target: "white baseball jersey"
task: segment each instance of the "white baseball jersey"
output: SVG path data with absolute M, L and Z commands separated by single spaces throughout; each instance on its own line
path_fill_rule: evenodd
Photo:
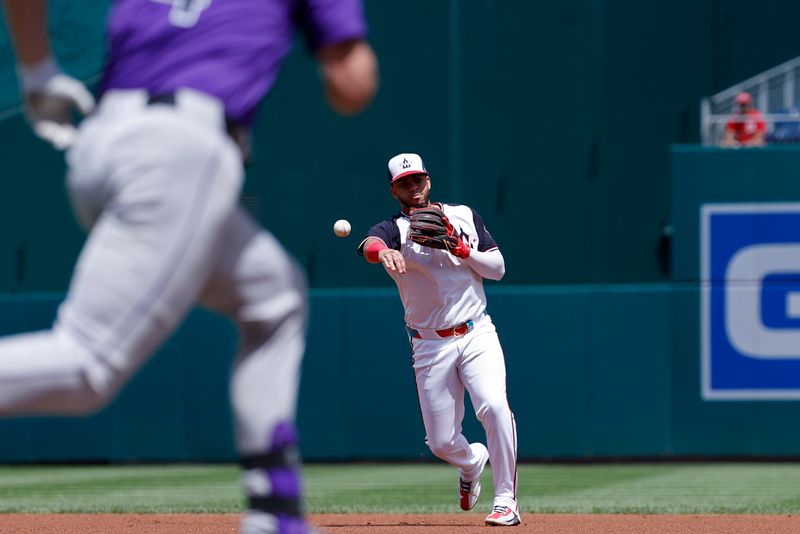
M 469 392 L 476 415 L 485 428 L 489 460 L 492 466 L 495 493 L 493 504 L 511 507 L 519 515 L 516 497 L 516 424 L 506 398 L 506 376 L 504 355 L 491 317 L 486 314 L 486 300 L 481 275 L 449 252 L 420 245 L 409 240 L 410 218 L 401 213 L 371 227 L 367 236 L 380 238 L 389 247 L 401 252 L 406 264 L 406 273 L 402 274 L 386 269 L 398 287 L 409 331 L 419 403 L 426 432 L 426 442 L 433 453 L 458 469 L 462 480 L 478 480 L 485 463 L 479 452 L 483 445 L 469 442 L 460 430 L 464 414 L 464 391 Z M 498 248 L 479 215 L 468 206 L 443 204 L 442 208 L 456 232 L 474 251 L 487 252 Z M 469 331 L 457 336 L 424 336 L 419 332 L 452 328 L 461 325 L 471 320 Z M 362 255 L 365 239 L 358 247 Z
M 390 270 L 386 270 L 397 285 L 404 308 L 406 324 L 411 328 L 431 330 L 449 328 L 480 317 L 486 310 L 486 299 L 481 276 L 471 269 L 461 267 L 462 261 L 446 251 L 422 246 L 408 239 L 410 220 L 406 214 L 399 213 L 375 225 L 368 232 L 367 237 L 378 237 L 389 247 L 400 251 L 405 259 L 407 272 L 401 275 Z M 467 206 L 442 204 L 442 208 L 456 232 L 473 249 L 484 252 L 498 248 L 479 214 Z M 363 254 L 363 240 L 359 248 L 359 253 Z

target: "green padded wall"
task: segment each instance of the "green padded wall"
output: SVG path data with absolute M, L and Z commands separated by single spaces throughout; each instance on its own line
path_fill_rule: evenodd
M 493 287 L 488 290 L 489 306 L 506 355 L 508 396 L 517 421 L 520 459 L 676 458 L 698 456 L 797 456 L 800 452 L 800 428 L 785 423 L 799 417 L 797 402 L 711 403 L 700 400 L 697 286 L 686 283 L 528 287 L 520 286 Z M 233 328 L 221 318 L 198 309 L 107 409 L 89 418 L 25 418 L 0 421 L 0 462 L 89 460 L 108 461 L 227 461 L 235 459 L 228 399 L 228 371 L 235 345 Z M 311 292 L 311 317 L 298 406 L 302 453 L 308 460 L 399 459 L 433 458 L 426 449 L 400 303 L 394 289 L 316 289 Z M 0 298 L 0 334 L 47 327 L 53 319 L 59 295 Z M 469 439 L 480 439 L 483 433 L 468 405 L 464 431 Z
M 729 150 L 688 145 L 675 145 L 672 150 L 673 183 L 672 187 L 673 219 L 675 231 L 675 252 L 673 260 L 674 279 L 678 281 L 700 281 L 700 235 L 698 230 L 700 223 L 699 206 L 704 203 L 779 202 L 800 202 L 800 147 L 788 145 L 769 146 L 757 149 Z
M 385 160 L 398 151 L 420 151 L 430 166 L 435 198 L 473 205 L 484 217 L 507 258 L 507 275 L 502 284 L 487 282 L 490 303 L 508 358 L 510 399 L 518 421 L 521 458 L 606 458 L 618 456 L 733 455 L 798 455 L 798 431 L 783 421 L 797 419 L 797 403 L 707 403 L 700 399 L 696 212 L 686 204 L 703 198 L 771 200 L 775 195 L 755 178 L 765 173 L 787 186 L 797 183 L 797 151 L 772 147 L 761 153 L 677 148 L 671 157 L 668 145 L 697 141 L 698 100 L 800 53 L 793 27 L 800 5 L 769 0 L 756 11 L 745 0 L 650 2 L 575 0 L 552 3 L 505 0 L 366 2 L 373 42 L 381 60 L 381 90 L 373 106 L 361 117 L 344 121 L 325 108 L 314 65 L 298 44 L 263 109 L 255 130 L 256 160 L 249 170 L 242 201 L 305 266 L 312 288 L 312 317 L 299 409 L 304 452 L 309 459 L 429 457 L 416 404 L 399 301 L 386 274 L 355 256 L 356 243 L 369 226 L 396 211 L 385 180 Z M 233 459 L 225 377 L 233 349 L 233 329 L 219 317 L 198 311 L 108 409 L 89 419 L 25 419 L 0 421 L 0 459 L 7 461 L 98 459 L 114 461 Z M 19 112 L 8 38 L 0 32 L 0 150 L 4 186 L 0 212 L 0 334 L 48 327 L 85 236 L 71 217 L 63 184 L 64 158 L 33 137 Z M 102 22 L 108 2 L 53 2 L 57 54 L 69 71 L 93 83 L 103 57 Z M 659 270 L 656 247 L 662 223 L 675 223 L 674 279 Z M 330 227 L 338 218 L 349 218 L 355 230 L 348 239 L 335 239 Z M 474 436 L 478 425 L 468 417 L 465 432 Z M 381 341 L 389 347 L 378 353 L 367 349 Z
M 324 104 L 315 67 L 298 42 L 272 95 L 266 101 L 255 131 L 256 161 L 249 172 L 243 201 L 267 227 L 272 228 L 305 267 L 312 287 L 385 286 L 387 277 L 355 259 L 354 248 L 369 226 L 397 210 L 384 181 L 386 160 L 398 151 L 422 152 L 431 171 L 435 198 L 469 204 L 482 214 L 509 261 L 506 284 L 656 282 L 668 279 L 659 269 L 656 251 L 661 225 L 670 219 L 669 143 L 697 141 L 699 98 L 799 54 L 790 26 L 800 13 L 800 6 L 781 2 L 780 9 L 753 10 L 749 2 L 634 2 L 618 0 L 574 0 L 546 3 L 511 0 L 426 1 L 386 2 L 366 0 L 371 36 L 381 61 L 381 88 L 375 103 L 365 114 L 351 121 L 336 117 Z M 63 159 L 28 133 L 19 113 L 8 35 L 0 33 L 0 132 L 4 190 L 0 208 L 0 291 L 64 291 L 82 240 L 63 200 Z M 104 56 L 102 23 L 109 1 L 92 2 L 53 2 L 56 53 L 70 71 L 93 83 Z M 335 239 L 330 228 L 339 217 L 351 220 L 355 233 L 346 240 Z M 424 39 L 408 38 L 410 23 Z M 303 212 L 304 222 L 297 225 L 297 212 Z

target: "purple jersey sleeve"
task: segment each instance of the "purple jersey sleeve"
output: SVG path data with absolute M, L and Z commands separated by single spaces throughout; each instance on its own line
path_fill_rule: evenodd
M 363 249 L 364 241 L 370 237 L 379 237 L 388 247 L 399 251 L 401 247 L 401 240 L 399 228 L 396 221 L 401 215 L 398 214 L 371 227 L 362 241 L 358 248 L 358 253 L 363 256 L 364 252 Z
M 303 28 L 307 42 L 311 50 L 316 51 L 328 45 L 334 44 L 353 39 L 361 39 L 367 36 L 367 29 L 361 0 L 302 0 L 296 14 L 299 25 Z
M 499 247 L 487 229 L 483 220 L 479 214 L 474 210 L 472 210 L 473 216 L 473 220 L 479 239 L 477 249 L 482 252 L 500 248 Z
M 144 89 L 152 95 L 166 95 L 182 88 L 191 88 L 213 96 L 224 102 L 227 119 L 247 125 L 252 124 L 259 104 L 274 86 L 282 64 L 293 46 L 295 30 L 302 29 L 313 51 L 330 44 L 363 37 L 368 33 L 361 0 L 156 0 L 115 0 L 108 18 L 109 51 L 101 91 L 117 89 Z

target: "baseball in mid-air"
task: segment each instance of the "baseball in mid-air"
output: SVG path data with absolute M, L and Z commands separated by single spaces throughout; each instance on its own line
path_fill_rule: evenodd
M 341 219 L 336 221 L 333 227 L 334 233 L 339 237 L 345 237 L 349 235 L 351 231 L 351 225 L 347 220 Z

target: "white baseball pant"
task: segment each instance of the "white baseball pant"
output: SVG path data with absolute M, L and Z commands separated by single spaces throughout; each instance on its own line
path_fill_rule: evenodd
M 485 429 L 495 491 L 495 502 L 516 507 L 517 458 L 516 425 L 506 397 L 506 373 L 503 351 L 490 316 L 485 315 L 474 321 L 474 329 L 463 336 L 438 339 L 411 338 L 415 374 L 419 400 L 429 448 L 438 457 L 458 468 L 463 478 L 470 479 L 474 474 L 479 458 L 474 457 L 468 441 L 462 433 L 462 423 L 464 415 L 464 391 L 468 391 L 477 417 Z
M 67 294 L 51 330 L 0 339 L 0 416 L 43 414 L 88 414 L 107 404 L 138 368 L 155 352 L 197 301 L 229 316 L 237 323 L 241 336 L 240 350 L 235 360 L 231 388 L 238 448 L 243 457 L 271 450 L 276 424 L 294 421 L 299 367 L 304 346 L 306 295 L 303 275 L 273 236 L 262 230 L 237 206 L 244 173 L 238 149 L 225 133 L 223 108 L 216 99 L 188 90 L 177 92 L 174 105 L 149 104 L 143 91 L 112 91 L 105 95 L 96 114 L 83 122 L 77 142 L 68 155 L 68 187 L 76 216 L 91 231 L 81 253 Z M 221 355 L 197 354 L 198 359 Z

